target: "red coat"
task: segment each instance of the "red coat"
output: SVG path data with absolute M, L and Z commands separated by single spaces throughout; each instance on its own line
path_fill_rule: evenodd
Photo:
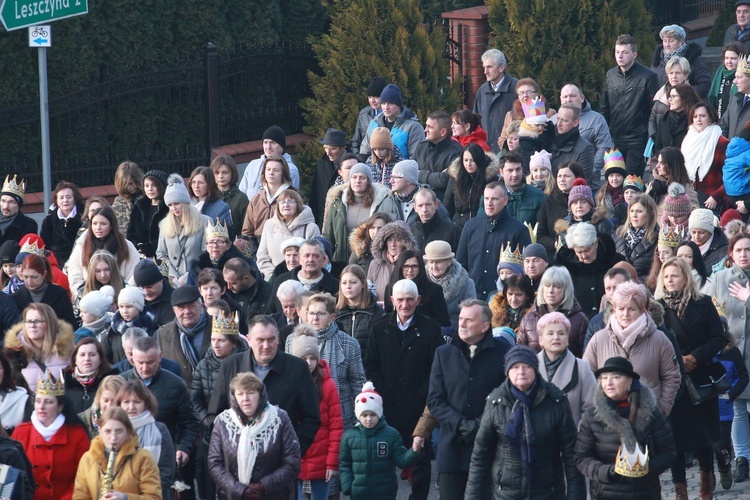
M 330 376 L 330 371 L 327 362 L 321 359 L 319 363 L 323 370 L 322 395 L 320 402 L 320 409 L 321 425 L 315 436 L 314 442 L 307 451 L 301 463 L 299 479 L 306 480 L 325 479 L 327 470 L 338 470 L 338 464 L 340 443 L 343 432 L 343 426 L 341 406 L 339 396 L 334 383 Z
M 34 500 L 68 500 L 72 498 L 75 479 L 79 462 L 84 454 L 89 448 L 90 442 L 86 429 L 82 426 L 70 426 L 66 422 L 47 443 L 30 421 L 17 426 L 11 437 L 21 443 L 33 468 L 33 475 L 37 488 L 34 496 Z
M 708 172 L 702 181 L 696 181 L 694 186 L 696 191 L 701 192 L 713 198 L 721 206 L 726 198 L 726 194 L 723 183 L 722 173 L 723 167 L 726 157 L 726 152 L 729 141 L 726 137 L 720 136 L 714 153 L 714 157 L 712 163 Z
M 468 135 L 458 137 L 454 136 L 453 139 L 460 143 L 464 149 L 471 143 L 477 143 L 484 151 L 489 152 L 490 148 L 486 141 L 488 137 L 486 131 L 483 130 L 481 126 L 477 126 L 475 130 Z

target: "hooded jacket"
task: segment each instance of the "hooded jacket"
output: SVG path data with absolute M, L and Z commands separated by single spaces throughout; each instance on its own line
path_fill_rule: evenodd
M 370 263 L 373 258 L 371 252 L 371 242 L 368 233 L 368 229 L 364 224 L 360 224 L 350 232 L 348 240 L 349 241 L 350 253 L 349 264 L 358 264 L 365 272 L 367 274 Z
M 261 188 L 257 194 L 250 199 L 243 224 L 242 229 L 242 234 L 246 236 L 257 238 L 261 237 L 265 222 L 271 218 L 280 194 L 291 187 L 289 184 L 283 183 L 277 190 L 269 203 L 265 185 Z
M 275 212 L 273 217 L 265 222 L 263 228 L 257 253 L 257 263 L 260 270 L 268 281 L 272 275 L 275 267 L 284 261 L 284 256 L 280 249 L 283 242 L 291 237 L 300 237 L 306 240 L 320 235 L 320 229 L 316 224 L 310 206 L 303 206 L 301 212 L 289 223 L 283 222 Z
M 405 106 L 396 118 L 390 130 L 390 135 L 393 143 L 399 150 L 402 154 L 404 159 L 409 159 L 414 155 L 416 146 L 425 139 L 424 129 L 418 119 L 416 114 Z M 374 128 L 385 127 L 385 115 L 381 113 L 370 121 L 367 132 L 360 145 L 359 155 L 371 156 L 370 138 Z
M 34 359 L 31 347 L 23 337 L 22 331 L 25 327 L 24 323 L 20 322 L 9 329 L 5 334 L 5 352 L 18 378 L 21 374 L 32 392 L 36 392 L 38 378 L 44 376 L 44 371 Z M 57 377 L 60 371 L 66 369 L 70 364 L 70 357 L 74 346 L 73 342 L 74 336 L 72 327 L 64 321 L 60 321 L 58 327 L 58 333 L 53 347 L 52 354 L 43 361 L 47 369 Z
M 731 139 L 727 149 L 726 157 L 723 169 L 723 180 L 727 196 L 737 198 L 746 197 L 750 192 L 750 180 L 747 174 L 747 169 L 750 168 L 750 142 L 740 137 L 735 137 Z
M 394 266 L 388 259 L 387 254 L 387 240 L 393 236 L 405 242 L 406 249 L 417 249 L 416 240 L 405 222 L 396 220 L 392 223 L 388 224 L 378 231 L 371 245 L 371 252 L 373 256 L 373 260 L 370 264 L 367 275 L 367 278 L 373 282 L 377 291 L 378 301 L 383 301 L 386 287 L 388 285 Z
M 485 186 L 489 183 L 498 179 L 500 170 L 498 157 L 493 154 L 489 154 L 490 162 L 485 171 L 484 179 L 478 179 L 474 181 L 469 193 L 461 194 L 457 188 L 458 176 L 463 166 L 462 155 L 460 155 L 451 162 L 447 173 L 450 179 L 445 190 L 445 194 L 443 199 L 445 207 L 452 219 L 453 223 L 462 228 L 469 219 L 477 215 L 483 202 L 483 194 Z M 469 198 L 472 193 L 476 193 L 476 199 L 472 202 Z
M 686 58 L 690 65 L 690 71 L 687 83 L 689 83 L 703 100 L 707 97 L 711 84 L 711 76 L 701 56 L 702 52 L 701 46 L 694 42 L 684 42 L 688 46 L 680 56 Z M 655 49 L 651 66 L 651 70 L 656 73 L 660 85 L 666 84 L 668 80 L 664 61 L 662 59 L 664 48 L 659 44 Z

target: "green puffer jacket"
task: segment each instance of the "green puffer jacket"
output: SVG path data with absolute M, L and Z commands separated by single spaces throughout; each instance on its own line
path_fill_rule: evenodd
M 420 456 L 412 450 L 404 447 L 399 431 L 389 426 L 382 417 L 374 429 L 366 429 L 359 423 L 353 428 L 345 432 L 341 440 L 339 464 L 341 491 L 353 500 L 364 499 L 388 500 L 396 498 L 398 488 L 395 467 L 403 468 L 413 465 Z

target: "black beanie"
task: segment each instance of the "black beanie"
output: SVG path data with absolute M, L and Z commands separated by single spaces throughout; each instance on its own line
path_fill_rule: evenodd
M 133 273 L 133 277 L 136 285 L 140 287 L 152 285 L 162 280 L 163 277 L 157 265 L 152 260 L 144 259 L 139 262 L 136 266 Z
M 15 260 L 20 251 L 20 247 L 19 243 L 14 240 L 8 240 L 3 243 L 0 247 L 0 259 L 2 262 L 2 264 L 15 264 Z
M 268 139 L 275 141 L 277 143 L 284 149 L 286 148 L 286 135 L 284 131 L 281 127 L 275 125 L 268 128 L 264 133 L 262 137 L 263 140 Z
M 168 174 L 160 170 L 150 170 L 145 174 L 144 179 L 150 177 L 157 179 L 162 185 L 162 193 L 164 193 L 166 189 L 168 181 Z
M 367 88 L 367 96 L 373 96 L 380 97 L 383 90 L 387 84 L 386 80 L 381 76 L 375 76 L 371 81 Z

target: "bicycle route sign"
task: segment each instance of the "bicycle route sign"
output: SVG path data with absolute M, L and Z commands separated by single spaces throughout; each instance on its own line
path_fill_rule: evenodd
M 0 0 L 0 20 L 8 32 L 37 25 L 41 25 L 58 20 L 88 13 L 88 0 Z

